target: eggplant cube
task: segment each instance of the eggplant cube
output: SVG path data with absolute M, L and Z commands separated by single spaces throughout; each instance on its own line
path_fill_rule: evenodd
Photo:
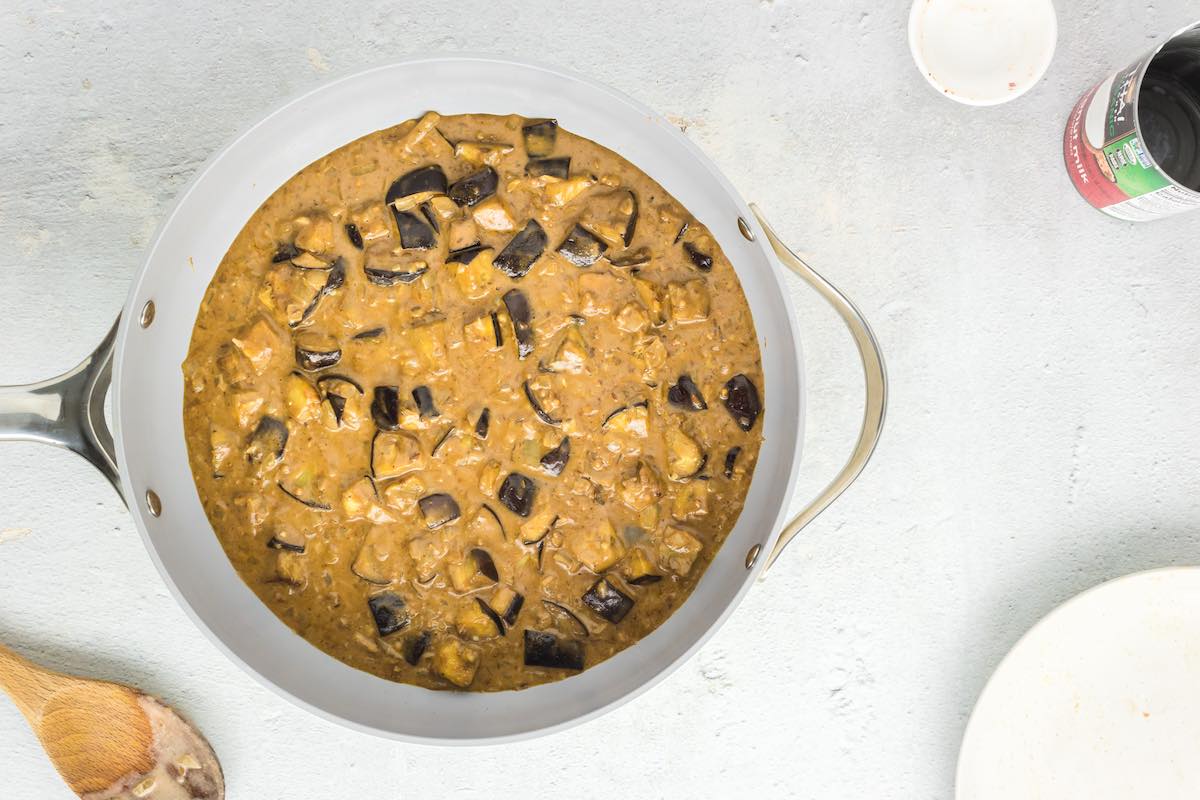
M 499 500 L 512 512 L 523 517 L 528 517 L 531 513 L 537 485 L 529 478 L 517 472 L 512 472 L 506 477 L 499 491 Z
M 436 529 L 455 520 L 460 517 L 460 509 L 454 498 L 447 494 L 437 493 L 423 497 L 417 502 L 428 529 Z
M 634 605 L 634 600 L 622 592 L 606 578 L 602 578 L 585 593 L 582 598 L 583 603 L 600 617 L 614 624 L 621 622 Z
M 556 252 L 576 267 L 585 268 L 595 263 L 604 253 L 607 249 L 607 245 L 580 225 L 576 224 L 556 250 Z
M 517 233 L 495 258 L 492 265 L 514 280 L 518 280 L 526 275 L 532 266 L 543 253 L 548 243 L 546 233 L 536 220 L 531 219 L 521 231 Z
M 380 636 L 387 636 L 402 630 L 408 626 L 410 621 L 403 598 L 393 592 L 383 592 L 368 598 L 369 609 Z
M 435 645 L 433 653 L 433 669 L 435 673 L 458 688 L 468 688 L 473 681 L 481 659 L 481 651 L 454 638 L 448 638 Z
M 744 431 L 751 431 L 761 411 L 761 404 L 757 390 L 753 382 L 745 374 L 738 374 L 729 380 L 725 385 L 722 395 L 727 409 L 739 426 Z
M 576 640 L 563 639 L 552 633 L 535 631 L 526 629 L 524 633 L 524 662 L 526 666 L 579 671 L 584 668 L 584 648 L 582 643 Z

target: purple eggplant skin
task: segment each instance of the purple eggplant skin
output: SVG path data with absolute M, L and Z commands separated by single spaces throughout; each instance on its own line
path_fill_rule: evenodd
M 498 184 L 498 174 L 490 165 L 483 168 L 462 178 L 451 185 L 447 191 L 447 195 L 459 206 L 470 207 L 495 194 Z
M 478 243 L 456 250 L 450 251 L 446 258 L 446 263 L 451 264 L 455 263 L 468 264 L 478 255 L 485 250 L 492 249 L 480 243 Z
M 723 474 L 726 479 L 731 479 L 733 476 L 733 471 L 737 460 L 742 450 L 741 446 L 735 446 L 729 450 L 726 454 L 724 462 L 724 469 Z
M 500 502 L 512 512 L 522 517 L 528 517 L 531 512 L 536 491 L 536 484 L 529 478 L 517 472 L 513 472 L 506 477 L 501 486 L 498 495 Z
M 521 290 L 513 289 L 504 294 L 502 298 L 513 326 L 514 333 L 517 343 L 518 357 L 523 360 L 534 351 L 534 333 L 532 327 L 532 315 L 527 296 Z
M 332 367 L 339 363 L 342 353 L 340 348 L 329 350 L 314 350 L 305 348 L 297 344 L 294 349 L 295 360 L 300 369 L 309 372 L 313 372 Z
M 447 190 L 447 179 L 441 167 L 437 165 L 429 165 L 409 172 L 396 179 L 389 187 L 385 196 L 385 203 L 390 205 L 396 200 L 416 194 L 431 192 L 438 194 L 445 194 Z
M 393 214 L 403 249 L 426 250 L 436 247 L 437 243 L 437 230 L 425 219 L 409 211 L 396 211 L 393 207 Z
M 626 250 L 621 253 L 614 256 L 609 256 L 608 261 L 613 267 L 620 268 L 631 268 L 643 266 L 649 263 L 652 257 L 650 250 L 645 247 L 640 247 L 635 250 Z
M 561 425 L 562 420 L 555 417 L 546 412 L 533 393 L 528 381 L 523 382 L 523 389 L 529 403 L 538 418 L 544 423 L 551 426 L 557 426 Z
M 249 439 L 246 456 L 249 463 L 256 465 L 270 459 L 273 463 L 282 460 L 289 436 L 289 432 L 285 424 L 276 418 L 269 416 L 263 416 L 257 424 Z
M 570 455 L 570 441 L 569 437 L 564 437 L 558 446 L 541 457 L 540 462 L 543 469 L 552 476 L 556 477 L 560 475 L 569 461 Z
M 626 248 L 631 246 L 639 219 L 639 204 L 637 195 L 632 191 L 628 191 L 632 202 L 632 209 L 628 218 L 623 236 L 623 242 Z
M 487 439 L 490 426 L 490 409 L 485 407 L 480 414 L 474 428 L 475 435 L 481 439 Z
M 526 666 L 579 671 L 584 668 L 584 648 L 582 643 L 576 640 L 563 639 L 552 633 L 535 631 L 527 629 L 524 632 L 524 662 Z
M 431 531 L 460 518 L 460 509 L 454 498 L 447 494 L 441 493 L 435 493 L 421 498 L 417 503 L 427 526 Z
M 678 244 L 689 229 L 690 225 L 690 220 L 686 220 L 681 226 L 673 240 L 672 244 Z
M 368 597 L 368 606 L 380 637 L 391 635 L 408 627 L 410 620 L 403 598 L 393 592 L 387 591 Z
M 372 417 L 377 427 L 381 430 L 399 430 L 399 416 L 400 404 L 398 387 L 392 386 L 377 386 L 374 390 L 373 400 L 371 406 Z
M 622 592 L 606 578 L 602 578 L 582 596 L 583 603 L 600 617 L 614 624 L 621 622 L 635 604 L 632 598 Z
M 495 344 L 497 348 L 503 347 L 504 340 L 498 314 L 495 312 L 490 312 L 491 321 L 492 321 Z
M 711 271 L 713 264 L 712 256 L 697 249 L 694 245 L 689 242 L 685 242 L 683 247 L 693 265 L 702 272 L 707 272 Z
M 580 225 L 576 224 L 555 251 L 574 266 L 581 268 L 589 267 L 602 257 L 607 249 L 607 245 Z
M 669 387 L 667 395 L 668 403 L 673 406 L 688 411 L 706 411 L 708 407 L 701 392 L 690 376 L 686 374 L 681 374 L 676 384 Z
M 568 178 L 571 159 L 570 157 L 531 159 L 526 163 L 525 174 L 530 177 L 537 177 L 547 176 L 564 179 Z
M 328 271 L 328 276 L 324 285 L 319 289 L 301 315 L 300 319 L 293 323 L 289 323 L 289 327 L 294 328 L 307 320 L 316 310 L 321 300 L 343 286 L 345 282 L 346 273 L 344 259 L 339 257 L 333 262 Z
M 481 548 L 474 548 L 470 551 L 469 556 L 475 564 L 477 571 L 492 582 L 497 582 L 499 579 L 499 574 L 493 558 L 487 551 Z
M 386 332 L 384 327 L 376 327 L 361 331 L 355 334 L 351 339 L 358 340 L 363 340 L 377 338 L 381 336 Z
M 739 426 L 744 431 L 751 431 L 761 411 L 761 404 L 757 390 L 753 382 L 745 374 L 736 374 L 725 384 L 724 401 L 727 409 Z
M 331 511 L 330 505 L 303 498 L 291 491 L 282 484 L 277 482 L 277 486 L 285 495 L 307 507 L 315 510 L 324 511 Z
M 649 585 L 650 584 L 656 583 L 662 580 L 662 576 L 655 574 L 646 574 L 628 580 L 628 583 L 635 586 Z
M 271 549 L 288 551 L 301 554 L 305 552 L 305 544 L 297 544 L 285 541 L 273 535 L 267 542 L 267 547 Z
M 427 418 L 441 416 L 434 403 L 431 391 L 428 387 L 423 385 L 417 387 L 412 390 L 413 399 L 417 406 L 420 417 Z
M 449 426 L 431 449 L 431 456 L 436 456 L 439 450 L 456 430 L 455 426 Z
M 272 258 L 272 263 L 281 263 L 290 261 L 300 255 L 300 250 L 294 244 L 288 243 L 281 243 L 278 247 Z
M 419 634 L 411 635 L 405 643 L 403 651 L 403 656 L 406 662 L 412 666 L 416 666 L 427 649 L 432 640 L 432 635 L 430 631 L 424 631 Z
M 494 609 L 507 626 L 512 626 L 515 622 L 524 604 L 524 596 L 519 593 L 514 593 L 514 596 L 507 608 L 502 610 Z
M 590 635 L 589 630 L 585 623 L 573 612 L 565 606 L 555 601 L 543 598 L 542 602 L 544 606 L 552 615 L 556 615 L 570 621 L 577 630 L 580 636 L 587 639 Z
M 378 286 L 389 287 L 399 284 L 409 284 L 413 283 L 427 273 L 429 268 L 425 266 L 414 270 L 394 270 L 375 267 L 364 264 L 364 272 L 370 283 Z
M 507 636 L 507 631 L 506 626 L 502 617 L 494 610 L 480 597 L 474 598 L 482 612 L 491 620 L 500 636 Z
M 555 119 L 544 119 L 530 122 L 523 126 L 522 132 L 526 153 L 529 158 L 543 158 L 550 155 L 555 147 L 558 125 Z
M 345 225 L 345 231 L 349 240 L 354 247 L 359 250 L 364 250 L 364 243 L 360 232 L 354 223 L 349 223 Z
M 494 259 L 493 265 L 509 277 L 515 280 L 523 278 L 529 271 L 532 266 L 543 254 L 548 242 L 547 236 L 544 230 L 536 220 L 530 219 L 524 228 L 516 234 Z

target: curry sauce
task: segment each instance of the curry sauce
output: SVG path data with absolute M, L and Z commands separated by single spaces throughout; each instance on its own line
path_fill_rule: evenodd
M 203 506 L 234 568 L 273 613 L 308 641 L 343 662 L 391 680 L 431 687 L 488 691 L 520 688 L 565 677 L 600 662 L 651 632 L 685 600 L 739 516 L 760 448 L 761 362 L 753 321 L 734 270 L 710 233 L 654 181 L 620 156 L 545 119 L 432 113 L 354 141 L 308 166 L 273 193 L 246 224 L 221 262 L 200 307 L 185 364 L 184 419 L 190 462 Z

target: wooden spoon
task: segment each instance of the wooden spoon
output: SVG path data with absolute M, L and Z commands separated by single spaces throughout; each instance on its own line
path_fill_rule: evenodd
M 51 761 L 70 788 L 84 800 L 116 800 L 126 798 L 141 800 L 173 800 L 177 798 L 224 799 L 224 781 L 216 755 L 200 734 L 171 709 L 154 698 L 123 685 L 68 676 L 40 668 L 0 645 L 0 687 L 10 696 L 40 740 Z

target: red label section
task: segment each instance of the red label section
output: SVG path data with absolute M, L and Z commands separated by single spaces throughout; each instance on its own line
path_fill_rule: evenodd
M 1076 105 L 1070 115 L 1064 136 L 1064 158 L 1068 172 L 1075 187 L 1088 203 L 1097 208 L 1102 208 L 1127 200 L 1128 196 L 1107 175 L 1104 153 L 1088 144 L 1084 128 L 1084 118 L 1098 89 L 1098 85 L 1084 95 Z

